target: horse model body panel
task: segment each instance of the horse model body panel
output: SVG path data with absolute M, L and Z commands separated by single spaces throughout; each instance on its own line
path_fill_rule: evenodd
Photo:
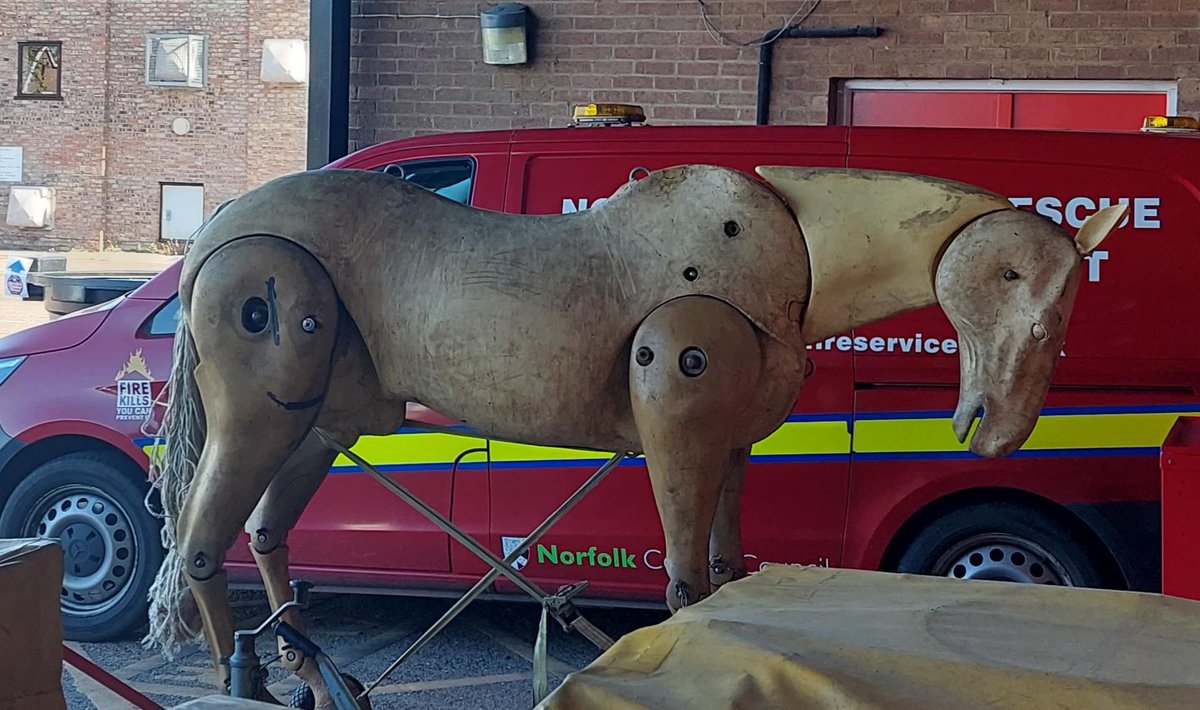
M 273 180 L 221 209 L 200 231 L 180 277 L 181 316 L 163 435 L 169 442 L 160 475 L 170 552 L 151 593 L 151 631 L 146 640 L 169 649 L 196 634 L 182 613 L 194 598 L 219 676 L 233 641 L 222 561 L 244 524 L 274 607 L 287 597 L 287 536 L 334 458 L 312 432 L 317 425 L 348 447 L 364 434 L 387 434 L 403 423 L 406 402 L 418 402 L 490 436 L 526 443 L 644 453 L 666 542 L 667 604 L 673 609 L 701 600 L 720 584 L 744 575 L 739 519 L 742 484 L 750 448 L 784 422 L 802 388 L 808 332 L 831 333 L 939 301 L 965 341 L 958 430 L 985 411 L 970 448 L 984 455 L 1002 455 L 1021 445 L 1032 429 L 1058 359 L 1084 254 L 1111 230 L 1122 204 L 1096 215 L 1075 240 L 1047 219 L 1003 205 L 991 192 L 922 177 L 854 171 L 763 168 L 798 213 L 766 186 L 736 171 L 707 165 L 660 170 L 622 188 L 602 207 L 573 215 L 511 215 L 468 208 L 386 175 L 361 171 L 314 171 Z M 317 688 L 319 705 L 328 703 L 314 668 L 296 649 L 281 647 L 285 665 Z M 804 228 L 818 233 L 813 270 L 822 276 L 814 292 Z M 819 297 L 818 320 L 806 316 L 811 293 Z
M 606 205 L 578 215 L 543 217 L 514 216 L 472 209 L 444 199 L 428 200 L 425 190 L 381 173 L 335 170 L 318 184 L 299 176 L 285 177 L 232 204 L 198 238 L 181 282 L 182 293 L 204 264 L 203 256 L 246 234 L 281 234 L 311 253 L 328 273 L 353 321 L 372 324 L 361 333 L 388 398 L 416 401 L 488 435 L 538 444 L 641 451 L 627 393 L 629 340 L 640 321 L 661 304 L 678 297 L 708 295 L 729 303 L 790 352 L 801 344 L 800 321 L 808 289 L 808 262 L 800 232 L 787 208 L 764 187 L 740 173 L 699 166 L 652 173 L 637 190 L 620 190 Z M 331 213 L 305 211 L 305 205 L 339 202 L 345 206 Z M 800 383 L 792 376 L 779 384 L 793 394 Z

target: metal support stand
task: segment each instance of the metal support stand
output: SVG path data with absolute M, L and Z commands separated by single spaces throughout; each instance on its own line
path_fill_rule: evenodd
M 293 600 L 282 605 L 256 628 L 235 632 L 235 651 L 229 658 L 230 672 L 230 697 L 246 699 L 257 699 L 266 695 L 265 684 L 267 674 L 256 651 L 257 638 L 270 629 L 306 656 L 315 661 L 337 710 L 358 710 L 359 706 L 354 693 L 349 687 L 331 659 L 314 643 L 281 618 L 286 611 L 294 608 L 302 610 L 307 608 L 309 591 L 313 584 L 300 580 L 292 580 Z
M 339 443 L 319 428 L 313 429 L 325 444 L 350 460 L 387 489 L 395 494 L 452 537 L 490 565 L 492 569 L 419 638 L 375 681 L 368 685 L 358 697 L 364 698 L 401 664 L 423 647 L 455 618 L 499 576 L 503 575 L 542 605 L 542 622 L 535 650 L 534 695 L 535 704 L 541 700 L 546 688 L 545 635 L 546 614 L 553 616 L 565 631 L 576 630 L 602 650 L 607 650 L 614 641 L 585 619 L 570 599 L 587 587 L 585 582 L 563 587 L 554 594 L 547 594 L 512 567 L 512 563 L 591 490 L 624 459 L 632 454 L 628 452 L 617 452 L 589 478 L 583 485 L 502 560 L 403 487 L 383 475 L 369 463 Z M 421 428 L 459 435 L 463 432 L 446 428 L 425 425 Z

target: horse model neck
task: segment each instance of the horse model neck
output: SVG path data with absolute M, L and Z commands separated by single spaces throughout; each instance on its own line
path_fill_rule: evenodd
M 1011 204 L 1001 196 L 956 183 L 921 176 L 836 169 L 809 169 L 763 166 L 756 170 L 787 200 L 799 224 L 809 256 L 812 278 L 811 290 L 803 324 L 805 342 L 814 343 L 888 317 L 937 303 L 934 280 L 938 262 L 948 242 L 969 222 L 986 213 L 1011 208 Z

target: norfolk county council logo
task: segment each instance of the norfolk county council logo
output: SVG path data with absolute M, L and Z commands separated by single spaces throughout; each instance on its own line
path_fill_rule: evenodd
M 518 547 L 525 538 L 517 537 L 502 536 L 502 557 L 507 558 L 509 554 Z M 514 569 L 519 571 L 525 567 L 529 560 L 529 551 L 527 550 L 512 561 L 511 565 Z
M 116 420 L 144 420 L 149 416 L 153 405 L 152 384 L 153 376 L 142 354 L 142 349 L 137 349 L 115 376 L 116 386 Z

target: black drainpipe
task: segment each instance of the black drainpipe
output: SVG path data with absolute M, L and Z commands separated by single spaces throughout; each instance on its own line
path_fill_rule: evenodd
M 794 26 L 785 29 L 776 28 L 765 33 L 761 39 L 758 76 L 756 125 L 766 125 L 768 121 L 772 68 L 772 54 L 773 40 L 778 34 L 778 39 L 789 38 L 832 38 L 855 37 L 878 37 L 884 32 L 881 26 L 859 26 L 840 28 L 803 28 Z

